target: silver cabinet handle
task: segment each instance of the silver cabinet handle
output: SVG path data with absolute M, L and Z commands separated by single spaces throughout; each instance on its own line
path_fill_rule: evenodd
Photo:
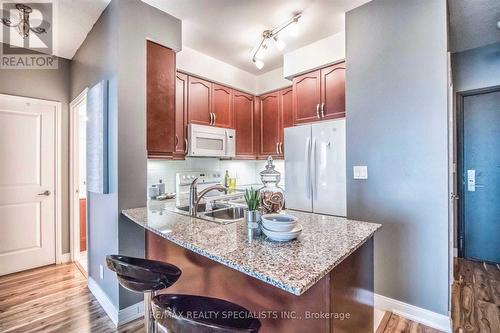
M 280 153 L 281 154 L 283 155 L 284 154 L 283 149 L 283 142 L 280 142 L 280 147 L 279 145 L 280 149 L 279 147 Z
M 184 142 L 185 140 L 185 153 L 187 156 L 188 152 L 188 141 L 185 137 Z
M 175 136 L 175 149 L 177 149 L 179 141 L 177 134 Z
M 318 103 L 316 106 L 316 114 L 318 119 L 320 119 L 319 108 L 320 104 Z
M 212 125 L 212 119 L 213 115 L 212 112 L 209 112 L 209 125 Z
M 45 192 L 38 193 L 39 196 L 50 196 L 51 194 L 52 193 L 48 190 L 43 191 Z
M 279 153 L 279 142 L 277 142 L 276 145 L 276 151 L 278 155 Z
M 213 113 L 214 117 L 213 120 L 214 118 L 213 122 L 213 125 L 217 124 L 216 123 L 216 113 Z
M 325 103 L 321 103 L 321 118 L 324 118 L 324 109 Z

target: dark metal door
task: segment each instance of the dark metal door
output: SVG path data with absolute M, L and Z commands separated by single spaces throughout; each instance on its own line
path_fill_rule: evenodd
M 463 100 L 463 144 L 462 148 L 463 160 L 462 170 L 463 182 L 463 198 L 462 209 L 464 245 L 463 250 L 466 258 L 499 263 L 500 259 L 500 91 L 465 96 Z

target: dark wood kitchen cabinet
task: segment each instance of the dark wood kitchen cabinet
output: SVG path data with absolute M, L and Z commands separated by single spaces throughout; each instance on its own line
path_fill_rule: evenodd
M 234 120 L 234 127 L 236 131 L 236 159 L 253 159 L 256 157 L 254 111 L 254 96 L 239 91 L 233 90 L 233 100 L 232 100 Z
M 150 41 L 147 41 L 146 97 L 147 129 L 147 147 L 148 157 L 153 158 L 171 158 L 175 149 L 175 73 L 176 69 L 175 58 L 175 52 L 170 49 Z
M 278 156 L 279 154 L 279 144 L 281 141 L 281 132 L 280 115 L 279 91 L 276 91 L 260 96 L 260 143 L 259 156 L 264 158 L 269 155 Z
M 212 100 L 213 102 L 212 106 L 211 111 L 213 115 L 212 121 L 212 125 L 219 126 L 217 127 L 232 128 L 233 126 L 233 105 L 232 101 L 233 95 L 233 89 L 217 84 L 213 83 L 212 88 Z
M 184 159 L 186 154 L 187 132 L 187 117 L 188 89 L 187 91 L 188 83 L 188 76 L 183 73 L 177 72 L 176 76 L 175 97 L 175 142 L 174 159 Z
M 317 70 L 295 77 L 293 81 L 293 123 L 297 124 L 330 119 L 345 117 L 345 62 L 340 63 Z
M 288 127 L 293 127 L 293 106 L 292 108 L 293 100 L 293 91 L 292 87 L 291 87 L 280 90 L 280 114 L 281 132 L 279 148 L 279 154 L 284 157 L 284 129 Z
M 205 125 L 210 125 L 212 122 L 212 83 L 206 80 L 200 79 L 192 76 L 188 76 L 188 123 L 200 124 Z
M 322 119 L 332 119 L 345 117 L 345 62 L 344 62 L 321 69 L 321 102 L 320 111 Z
M 293 79 L 293 122 L 296 124 L 309 122 L 319 120 L 319 105 L 321 97 L 320 90 L 320 70 L 315 71 L 298 76 Z

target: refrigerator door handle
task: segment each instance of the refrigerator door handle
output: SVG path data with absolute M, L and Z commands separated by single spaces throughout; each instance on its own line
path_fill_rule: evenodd
M 305 182 L 306 180 L 307 197 L 308 199 L 312 197 L 311 182 L 311 163 L 310 159 L 311 149 L 311 140 L 309 136 L 306 141 L 305 158 L 306 164 L 307 162 L 306 171 L 306 177 Z
M 311 185 L 311 196 L 314 201 L 315 195 L 315 193 L 317 197 L 316 188 L 316 176 L 317 178 L 316 171 L 316 163 L 316 140 L 315 136 L 312 140 L 311 155 L 310 162 L 310 172 L 312 180 L 310 181 Z

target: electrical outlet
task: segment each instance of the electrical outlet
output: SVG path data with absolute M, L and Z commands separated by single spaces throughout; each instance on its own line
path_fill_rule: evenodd
M 101 280 L 104 278 L 104 270 L 103 265 L 100 265 L 100 275 L 99 273 Z

